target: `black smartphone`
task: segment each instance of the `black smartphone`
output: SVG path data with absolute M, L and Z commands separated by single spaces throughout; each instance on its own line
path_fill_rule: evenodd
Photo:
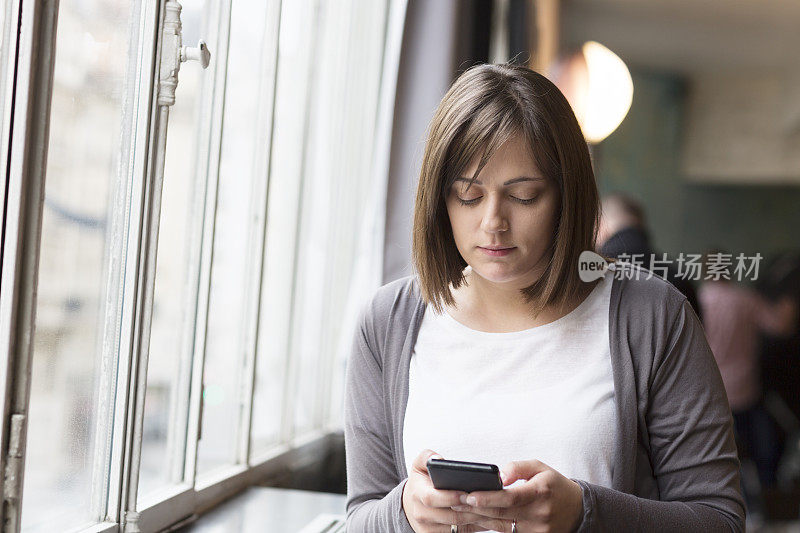
M 434 486 L 437 490 L 455 490 L 469 492 L 475 491 L 502 490 L 503 486 L 498 467 L 493 464 L 449 460 L 432 458 L 427 461 L 427 469 Z

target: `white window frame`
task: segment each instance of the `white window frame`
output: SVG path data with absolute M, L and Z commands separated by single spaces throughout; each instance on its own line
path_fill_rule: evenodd
M 3 477 L 2 489 L 3 499 L 0 517 L 4 530 L 18 531 L 20 526 L 27 419 L 29 401 L 40 240 L 47 155 L 50 105 L 52 93 L 57 15 L 57 3 L 26 0 L 10 0 L 11 15 L 8 22 L 18 35 L 18 41 L 7 50 L 8 66 L 14 65 L 15 74 L 6 88 L 12 103 L 9 109 L 3 101 L 4 126 L 2 134 L 3 144 L 4 186 L 7 191 L 3 216 L 2 246 L 3 250 L 2 281 L 0 288 L 0 378 L 3 426 L 0 430 L 0 473 Z M 13 133 L 5 128 L 7 123 L 13 127 Z
M 109 295 L 102 344 L 104 355 L 116 361 L 116 370 L 105 386 L 116 390 L 113 414 L 101 423 L 101 433 L 114 433 L 107 456 L 96 458 L 102 465 L 92 487 L 103 486 L 93 497 L 92 509 L 102 521 L 81 531 L 155 531 L 191 519 L 257 481 L 317 462 L 338 439 L 339 429 L 330 426 L 327 398 L 332 388 L 325 382 L 315 402 L 313 430 L 294 435 L 294 391 L 286 387 L 280 444 L 255 456 L 251 451 L 252 416 L 265 249 L 267 198 L 274 121 L 275 83 L 269 96 L 271 102 L 258 113 L 259 131 L 266 133 L 271 148 L 257 163 L 260 174 L 268 177 L 256 186 L 255 218 L 250 235 L 252 255 L 246 283 L 252 288 L 245 327 L 244 404 L 235 466 L 198 478 L 196 468 L 202 409 L 203 372 L 217 198 L 231 8 L 231 0 L 212 0 L 213 23 L 207 25 L 209 47 L 215 55 L 202 95 L 198 145 L 208 157 L 197 162 L 196 177 L 204 192 L 194 198 L 202 219 L 194 230 L 190 277 L 198 289 L 187 303 L 196 313 L 186 326 L 183 363 L 192 367 L 191 378 L 178 384 L 184 402 L 179 410 L 188 416 L 186 436 L 173 445 L 186 449 L 183 469 L 172 476 L 184 480 L 145 501 L 138 502 L 137 486 L 159 224 L 161 187 L 168 108 L 158 105 L 158 78 L 166 0 L 143 0 L 132 7 L 137 54 L 129 70 L 125 133 L 118 178 L 125 186 L 115 195 L 112 225 L 126 236 L 125 243 L 111 242 L 117 263 L 108 271 Z M 3 424 L 0 428 L 0 473 L 4 473 L 3 496 L 7 504 L 0 509 L 3 531 L 19 531 L 29 397 L 47 152 L 55 54 L 58 2 L 35 0 L 7 0 L 19 37 L 16 48 L 5 50 L 16 70 L 13 84 L 6 86 L 8 96 L 0 105 L 4 125 L 0 155 L 6 168 L 2 277 L 0 288 L 0 403 Z M 388 0 L 384 55 L 391 64 L 383 82 L 395 81 L 406 1 Z M 381 89 L 381 129 L 387 149 L 394 87 Z M 276 82 L 280 15 L 278 7 L 274 62 L 264 61 L 260 68 L 270 72 Z M 298 360 L 286 364 L 287 384 L 297 379 Z M 376 166 L 385 167 L 389 156 L 383 151 Z M 330 369 L 334 362 L 331 355 L 322 365 Z M 304 150 L 307 146 L 308 126 L 306 118 Z M 291 321 L 288 336 L 296 325 Z M 13 459 L 7 462 L 10 447 Z

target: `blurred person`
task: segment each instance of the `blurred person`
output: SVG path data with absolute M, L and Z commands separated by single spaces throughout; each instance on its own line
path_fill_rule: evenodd
M 596 249 L 599 254 L 609 258 L 618 258 L 623 255 L 628 256 L 633 260 L 641 261 L 640 265 L 657 275 L 664 271 L 653 272 L 653 259 L 661 259 L 662 254 L 657 254 L 651 247 L 644 210 L 640 203 L 631 196 L 620 192 L 606 194 L 601 200 L 601 215 L 596 244 Z M 665 279 L 685 295 L 695 312 L 702 318 L 695 288 L 691 281 L 679 276 L 675 267 L 670 262 L 667 266 Z
M 789 407 L 796 418 L 800 418 L 800 312 L 798 317 L 790 331 L 778 335 L 765 332 L 762 341 L 762 363 L 764 372 L 762 381 L 779 394 Z M 800 251 L 794 250 L 778 254 L 764 267 L 763 276 L 759 279 L 758 288 L 765 296 L 774 301 L 786 298 L 793 300 L 795 308 L 800 309 Z
M 780 334 L 762 333 L 761 352 L 762 382 L 764 390 L 764 406 L 781 430 L 779 434 L 781 454 L 777 469 L 778 490 L 784 494 L 776 496 L 789 496 L 794 499 L 791 505 L 796 508 L 798 501 L 796 489 L 800 484 L 800 363 L 800 312 L 796 312 L 796 319 L 791 330 Z M 800 309 L 800 250 L 790 250 L 778 254 L 767 263 L 758 282 L 758 290 L 773 302 L 787 298 L 794 302 L 795 309 Z
M 774 423 L 764 408 L 759 353 L 759 334 L 786 335 L 792 331 L 797 320 L 797 307 L 790 298 L 782 298 L 773 303 L 763 297 L 754 290 L 735 282 L 721 278 L 717 280 L 706 279 L 702 282 L 698 291 L 706 336 L 721 373 L 734 419 L 734 426 L 741 459 L 750 458 L 756 465 L 759 487 L 743 475 L 743 486 L 746 500 L 751 511 L 758 514 L 763 513 L 762 489 L 774 487 L 780 450 Z
M 683 294 L 658 276 L 613 276 L 615 264 L 585 283 L 578 273 L 578 257 L 595 244 L 599 199 L 586 142 L 568 102 L 548 79 L 522 66 L 480 65 L 463 72 L 444 96 L 430 125 L 417 191 L 413 231 L 413 274 L 384 285 L 362 309 L 347 366 L 344 419 L 347 478 L 347 527 L 349 532 L 453 532 L 496 531 L 526 533 L 537 531 L 741 531 L 745 525 L 732 421 L 722 380 L 698 319 Z M 504 489 L 471 492 L 435 489 L 427 469 L 427 460 L 438 455 L 450 459 L 498 464 Z

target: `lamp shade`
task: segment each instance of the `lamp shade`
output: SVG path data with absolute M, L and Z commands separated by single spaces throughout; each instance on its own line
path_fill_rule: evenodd
M 620 58 L 605 46 L 594 41 L 589 41 L 584 44 L 579 51 L 557 63 L 551 72 L 550 78 L 559 88 L 570 103 L 587 141 L 591 143 L 599 143 L 615 130 L 626 116 L 632 102 L 633 84 L 628 68 Z

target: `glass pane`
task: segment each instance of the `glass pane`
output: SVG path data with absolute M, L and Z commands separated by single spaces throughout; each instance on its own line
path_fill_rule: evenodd
M 23 530 L 59 531 L 98 521 L 104 510 L 117 358 L 112 349 L 104 353 L 102 344 L 107 304 L 112 315 L 119 279 L 108 279 L 112 262 L 107 254 L 124 236 L 109 231 L 114 214 L 115 184 L 125 185 L 125 178 L 117 178 L 123 123 L 131 4 L 126 0 L 61 0 L 58 18 L 57 48 L 51 116 L 38 291 L 22 518 Z
M 2 145 L 0 149 L 0 160 L 5 165 L 8 155 L 8 141 L 6 136 L 10 134 L 11 108 L 12 85 L 14 80 L 14 57 L 16 52 L 15 43 L 11 41 L 11 37 L 16 35 L 16 24 L 12 17 L 11 11 L 13 2 L 9 0 L 3 0 L 0 10 L 0 122 L 0 141 Z M 0 201 L 5 207 L 5 186 L 0 191 Z M 5 168 L 0 176 L 5 184 L 6 172 Z
M 2 29 L 2 38 L 0 38 L 0 56 L 4 55 L 8 46 L 6 37 L 9 32 L 10 26 L 6 29 L 5 23 L 8 17 L 7 13 L 10 11 L 12 2 L 9 0 L 4 0 L 0 9 L 0 29 Z M 4 85 L 5 83 L 4 78 L 0 83 Z
M 305 136 L 305 115 L 308 111 L 309 69 L 314 31 L 314 10 L 312 0 L 285 2 L 282 7 L 274 124 L 275 136 L 273 140 L 268 209 L 264 278 L 263 282 L 252 428 L 252 453 L 256 454 L 279 441 L 283 412 L 287 355 L 290 349 L 289 334 L 296 260 L 295 255 Z
M 213 72 L 215 54 L 205 72 L 196 62 L 184 63 L 180 70 L 175 103 L 170 109 L 165 161 L 165 174 L 163 183 L 153 311 L 144 417 L 142 449 L 137 503 L 142 507 L 148 504 L 149 497 L 157 497 L 157 491 L 183 481 L 190 387 L 190 377 L 194 330 L 196 288 L 190 263 L 193 256 L 194 234 L 202 224 L 205 187 L 195 174 L 198 153 L 196 141 L 200 118 L 200 90 L 205 79 Z M 181 0 L 183 41 L 191 46 L 201 38 L 203 12 L 207 12 L 205 0 Z
M 0 6 L 0 100 L 0 104 L 5 105 L 6 99 L 6 89 L 13 80 L 13 72 L 8 70 L 10 56 L 9 58 L 8 54 L 12 44 L 9 38 L 17 32 L 12 32 L 12 27 L 16 28 L 11 17 L 12 0 L 4 0 Z
M 255 346 L 248 346 L 249 328 L 256 311 L 253 298 L 258 289 L 258 278 L 254 270 L 260 268 L 264 202 L 266 175 L 266 137 L 259 120 L 259 105 L 268 105 L 271 100 L 272 76 L 262 77 L 263 61 L 269 61 L 275 54 L 270 51 L 274 37 L 273 20 L 278 6 L 277 1 L 249 0 L 232 3 L 231 24 L 218 191 L 206 344 L 201 438 L 198 448 L 198 475 L 245 460 L 241 455 L 243 423 L 249 401 L 242 392 L 246 390 L 245 366 Z
M 349 2 L 346 9 L 329 5 L 320 10 L 317 34 L 322 40 L 315 62 L 318 66 L 313 89 L 304 184 L 301 231 L 293 328 L 293 356 L 298 367 L 290 390 L 294 391 L 294 434 L 299 435 L 322 427 L 333 374 L 333 359 L 341 342 L 343 313 L 352 284 L 359 281 L 353 279 L 357 240 L 364 216 L 374 154 L 375 128 L 385 34 L 386 2 L 376 1 L 367 3 Z M 346 342 L 352 340 L 349 331 L 344 333 Z

